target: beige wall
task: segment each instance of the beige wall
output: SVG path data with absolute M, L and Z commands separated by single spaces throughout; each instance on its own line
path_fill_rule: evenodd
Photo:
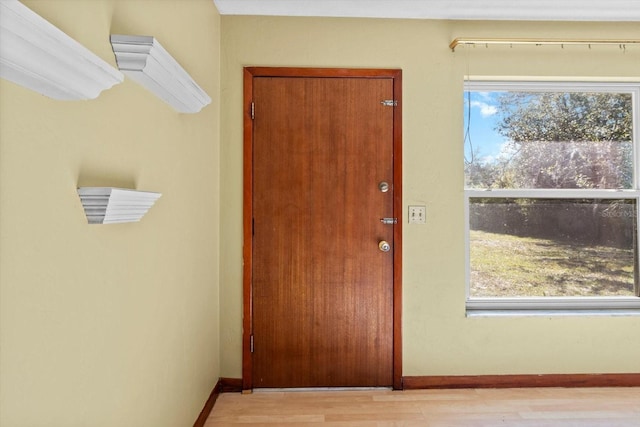
M 631 77 L 640 80 L 640 48 L 628 45 L 625 53 L 617 47 L 493 47 L 461 48 L 453 54 L 447 47 L 454 37 L 638 38 L 637 23 L 557 23 L 461 22 L 406 20 L 324 19 L 267 17 L 222 17 L 222 125 L 221 238 L 225 245 L 221 255 L 221 308 L 222 376 L 241 377 L 242 237 L 242 67 L 251 65 L 268 66 L 359 67 L 401 68 L 403 72 L 404 191 L 405 219 L 407 204 L 426 204 L 427 225 L 405 225 L 403 248 L 404 252 L 403 351 L 404 375 L 446 375 L 638 372 L 640 317 L 590 317 L 466 318 L 464 310 L 465 284 L 462 145 L 463 102 L 462 87 L 464 75 L 497 76 Z
M 8 427 L 163 426 L 171 427 L 192 425 L 219 376 L 219 132 L 219 73 L 220 17 L 211 0 L 167 1 L 126 0 L 24 0 L 25 4 L 115 67 L 115 59 L 109 43 L 109 33 L 155 35 L 214 100 L 197 115 L 180 114 L 129 79 L 102 94 L 91 101 L 55 101 L 0 79 L 0 369 L 0 425 Z M 88 225 L 76 191 L 76 186 L 118 186 L 161 192 L 162 196 L 140 223 L 112 225 Z

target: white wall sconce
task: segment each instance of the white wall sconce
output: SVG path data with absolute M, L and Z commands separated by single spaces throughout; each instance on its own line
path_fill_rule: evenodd
M 211 98 L 199 87 L 191 77 L 161 45 L 153 36 L 111 35 L 110 39 L 118 67 L 126 75 L 152 92 L 179 112 L 188 113 L 196 113 L 211 102 Z
M 123 74 L 17 0 L 0 0 L 0 77 L 54 99 L 63 100 L 95 99 L 104 90 L 124 81 Z
M 138 222 L 154 204 L 157 199 L 161 197 L 161 193 L 149 192 L 109 187 L 79 187 L 77 191 L 85 211 L 86 216 L 89 224 L 104 224 L 134 222 Z

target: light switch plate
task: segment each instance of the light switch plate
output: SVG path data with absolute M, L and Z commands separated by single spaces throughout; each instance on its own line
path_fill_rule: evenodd
M 408 206 L 408 224 L 426 224 L 426 206 L 417 206 Z

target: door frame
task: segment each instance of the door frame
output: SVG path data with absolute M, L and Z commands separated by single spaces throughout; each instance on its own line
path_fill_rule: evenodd
M 403 388 L 402 381 L 402 230 L 403 215 L 402 194 L 402 69 L 367 69 L 321 68 L 255 67 L 244 67 L 243 121 L 243 274 L 243 326 L 242 349 L 242 388 L 244 392 L 249 392 L 253 389 L 251 339 L 253 332 L 253 300 L 252 287 L 253 253 L 252 223 L 253 213 L 253 124 L 252 112 L 253 92 L 253 78 L 258 77 L 307 77 L 330 78 L 392 78 L 394 98 L 396 104 L 393 108 L 393 173 L 394 185 L 393 216 L 399 220 L 394 227 L 393 282 L 393 388 L 398 390 Z

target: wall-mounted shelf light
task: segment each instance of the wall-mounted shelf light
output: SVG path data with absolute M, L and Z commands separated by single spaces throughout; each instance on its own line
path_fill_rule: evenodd
M 118 67 L 126 75 L 152 92 L 179 112 L 188 113 L 196 113 L 211 102 L 211 98 L 199 87 L 191 77 L 161 45 L 153 36 L 111 35 L 110 39 Z
M 17 84 L 52 98 L 62 100 L 94 99 L 104 90 L 124 81 L 123 74 L 17 0 L 0 0 L 0 76 Z
M 133 222 L 138 222 L 147 212 L 161 195 L 161 193 L 138 191 L 134 190 L 109 187 L 80 187 L 77 191 L 82 203 L 89 224 L 103 224 Z

